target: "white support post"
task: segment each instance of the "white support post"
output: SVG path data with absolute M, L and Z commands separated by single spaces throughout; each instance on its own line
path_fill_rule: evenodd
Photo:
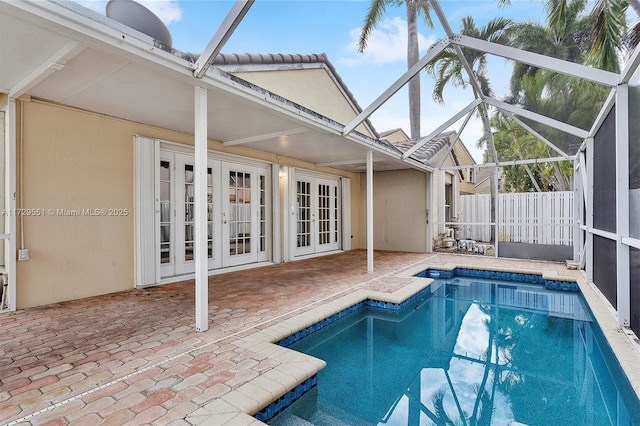
M 288 262 L 294 259 L 295 243 L 295 224 L 296 214 L 292 199 L 293 196 L 292 191 L 295 187 L 294 176 L 294 168 L 286 166 L 280 166 L 282 174 L 280 185 L 282 193 L 282 262 Z
M 490 201 L 496 203 L 495 208 L 494 236 L 495 244 L 494 251 L 495 258 L 499 257 L 498 249 L 499 245 L 499 224 L 501 221 L 500 213 L 499 194 L 499 167 L 495 166 L 495 171 L 494 171 L 496 178 L 493 183 L 494 183 L 495 193 L 495 200 Z
M 588 202 L 588 196 L 589 196 L 587 187 L 588 183 L 587 168 L 587 164 L 584 151 L 580 151 L 577 156 L 579 163 L 580 200 L 574 200 L 580 207 L 580 223 L 578 227 L 580 231 L 580 248 L 579 269 L 586 269 L 586 258 L 588 250 L 587 245 L 587 240 L 588 230 L 583 233 L 583 229 L 587 229 L 587 216 L 588 212 L 587 208 Z M 587 139 L 582 143 L 586 147 Z
M 444 234 L 446 226 L 445 224 L 446 220 L 446 209 L 445 205 L 446 201 L 446 181 L 447 173 L 439 169 L 438 174 L 438 188 L 436 202 L 438 206 L 438 221 L 437 238 L 440 239 L 440 234 Z
M 426 224 L 427 228 L 426 237 L 426 252 L 430 254 L 433 250 L 433 221 L 434 213 L 433 209 L 434 201 L 433 203 L 434 193 L 433 188 L 434 172 L 426 172 Z
M 594 178 L 593 174 L 594 156 L 594 137 L 589 137 L 587 141 L 586 166 L 587 176 L 586 189 L 587 193 L 586 214 L 587 233 L 585 246 L 586 254 L 586 276 L 589 281 L 593 282 L 593 242 L 594 238 L 592 230 L 594 222 L 593 207 L 593 198 Z
M 194 135 L 195 143 L 195 165 L 194 169 L 195 187 L 195 291 L 196 330 L 204 332 L 208 330 L 208 253 L 207 246 L 208 242 L 207 219 L 207 89 L 196 85 L 194 89 L 195 125 Z
M 573 178 L 574 206 L 573 243 L 573 259 L 576 263 L 580 258 L 580 251 L 582 250 L 581 237 L 582 233 L 580 229 L 581 217 L 582 193 L 581 189 L 582 185 L 581 179 L 579 158 L 575 157 L 573 161 L 573 172 L 574 180 Z
M 617 228 L 616 232 L 617 274 L 617 301 L 618 323 L 620 327 L 628 327 L 630 323 L 630 263 L 629 246 L 623 243 L 622 239 L 629 236 L 629 161 L 628 157 L 629 141 L 629 121 L 628 84 L 620 84 L 616 93 L 616 150 L 616 220 Z
M 272 209 L 271 227 L 272 243 L 271 260 L 275 263 L 282 263 L 282 235 L 283 235 L 281 226 L 282 222 L 282 203 L 280 193 L 281 183 L 283 172 L 282 172 L 279 164 L 273 164 L 271 170 L 271 179 L 272 183 L 271 188 L 271 203 Z
M 457 171 L 452 174 L 451 178 L 452 180 L 451 185 L 452 193 L 450 211 L 450 219 L 457 218 L 458 196 L 459 198 L 458 189 L 458 177 L 460 172 Z
M 16 207 L 16 181 L 17 177 L 16 168 L 16 102 L 15 98 L 9 97 L 5 117 L 5 159 L 6 163 L 5 168 L 5 208 L 9 211 L 15 211 Z M 5 218 L 5 233 L 9 233 L 9 239 L 5 241 L 5 266 L 8 274 L 9 286 L 8 309 L 15 312 L 17 299 L 16 295 L 17 287 L 16 260 L 17 262 L 16 227 L 16 215 L 7 215 Z
M 366 174 L 367 182 L 366 188 L 367 192 L 367 208 L 366 212 L 367 216 L 367 273 L 374 273 L 374 255 L 373 232 L 373 152 L 369 149 L 367 152 L 367 170 Z

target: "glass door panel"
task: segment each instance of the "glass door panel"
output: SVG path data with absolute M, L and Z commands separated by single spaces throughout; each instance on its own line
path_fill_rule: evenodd
M 250 166 L 230 164 L 223 164 L 223 181 L 227 182 L 227 195 L 223 209 L 223 251 L 225 255 L 223 261 L 223 266 L 229 266 L 258 261 L 258 246 L 260 223 L 260 194 L 258 180 L 258 174 L 256 168 Z
M 295 248 L 295 255 L 298 256 L 339 249 L 340 245 L 339 237 L 340 233 L 339 212 L 340 201 L 338 187 L 338 180 L 333 180 L 301 175 L 296 175 L 295 184 L 296 237 Z
M 207 171 L 207 226 L 206 230 L 208 265 L 210 269 L 268 260 L 269 250 L 270 209 L 269 198 L 270 185 L 267 168 L 228 163 L 209 159 Z M 190 155 L 162 150 L 159 166 L 157 227 L 158 255 L 162 278 L 195 272 L 195 224 L 196 220 L 194 158 Z
M 312 181 L 301 178 L 296 181 L 296 211 L 297 215 L 296 222 L 296 254 L 301 255 L 313 253 L 314 248 L 314 243 L 313 239 L 314 235 L 313 228 L 314 215 L 312 211 Z
M 159 211 L 159 237 L 160 271 L 162 277 L 167 276 L 175 275 L 174 248 L 175 237 L 173 237 L 174 229 L 173 201 L 174 197 L 173 192 L 173 166 L 174 160 L 173 155 L 169 155 L 162 153 L 160 158 L 159 189 L 158 193 Z
M 317 232 L 315 252 L 320 252 L 332 250 L 336 250 L 340 248 L 339 239 L 339 201 L 338 181 L 321 179 L 317 178 L 315 181 L 315 188 L 317 191 L 314 195 L 316 202 Z
M 177 199 L 182 200 L 182 207 L 176 209 L 176 221 L 180 228 L 180 232 L 176 237 L 176 275 L 195 272 L 195 179 L 193 157 L 181 154 L 176 154 L 176 166 L 177 172 L 176 187 Z M 215 189 L 216 183 L 216 170 L 219 176 L 219 166 L 216 161 L 210 160 L 207 169 L 207 243 L 208 269 L 212 269 L 220 266 L 220 261 L 216 257 L 214 223 L 216 205 L 220 204 L 215 197 L 220 191 Z

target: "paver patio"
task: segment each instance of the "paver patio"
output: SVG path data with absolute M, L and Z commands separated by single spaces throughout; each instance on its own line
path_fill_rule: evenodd
M 257 378 L 277 377 L 279 361 L 238 343 L 244 337 L 359 289 L 393 292 L 411 281 L 395 275 L 418 262 L 434 265 L 450 263 L 557 271 L 561 275 L 579 276 L 579 271 L 568 271 L 563 264 L 520 261 L 458 255 L 375 252 L 375 274 L 366 274 L 366 251 L 356 251 L 211 276 L 209 280 L 210 330 L 203 333 L 194 330 L 194 280 L 146 289 L 128 291 L 24 310 L 0 316 L 0 424 L 94 425 L 147 424 L 196 424 L 198 410 L 213 403 L 226 404 L 224 396 Z M 200 420 L 208 424 L 259 422 L 249 416 Z M 257 410 L 247 398 L 247 410 Z

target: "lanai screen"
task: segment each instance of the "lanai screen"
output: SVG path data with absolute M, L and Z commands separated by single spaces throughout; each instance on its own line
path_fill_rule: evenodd
M 616 174 L 615 139 L 616 135 L 615 126 L 615 108 L 613 108 L 596 134 L 594 139 L 593 190 L 593 221 L 595 229 L 616 233 Z M 592 238 L 594 244 L 593 251 L 593 282 L 602 292 L 613 306 L 617 308 L 617 296 L 616 241 L 596 235 Z

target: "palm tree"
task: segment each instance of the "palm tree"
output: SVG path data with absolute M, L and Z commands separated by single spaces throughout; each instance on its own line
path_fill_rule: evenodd
M 539 148 L 540 143 L 536 138 L 505 115 L 499 112 L 494 114 L 491 120 L 491 125 L 494 130 L 494 141 L 497 152 L 500 152 L 502 160 L 506 161 L 513 160 L 521 160 L 532 157 L 532 152 L 535 148 Z M 506 166 L 503 170 L 503 187 L 505 191 L 515 190 L 517 192 L 527 192 L 533 189 L 537 192 L 541 192 L 545 185 L 540 180 L 539 171 L 536 165 L 523 164 L 523 165 Z M 521 173 L 524 169 L 525 173 Z
M 397 6 L 405 4 L 407 12 L 408 37 L 407 42 L 407 63 L 408 69 L 418 62 L 419 58 L 419 49 L 417 23 L 417 19 L 418 15 L 422 15 L 429 27 L 433 27 L 429 12 L 430 7 L 428 0 L 372 0 L 367 13 L 361 32 L 358 44 L 358 51 L 361 53 L 365 50 L 369 36 L 379 23 L 388 5 Z M 420 136 L 420 79 L 418 74 L 408 82 L 409 103 L 410 134 L 412 139 L 418 139 Z
M 560 35 L 571 34 L 571 25 L 577 22 L 590 22 L 589 36 L 587 40 L 589 47 L 582 52 L 588 52 L 586 62 L 596 67 L 615 72 L 619 71 L 618 54 L 623 50 L 625 37 L 628 29 L 626 13 L 629 5 L 640 17 L 640 0 L 596 0 L 593 4 L 591 12 L 588 16 L 577 19 L 575 15 L 576 9 L 583 13 L 588 5 L 587 0 L 548 0 L 546 5 L 548 18 L 549 28 Z
M 573 166 L 571 162 L 536 163 L 531 165 L 527 164 L 507 166 L 503 167 L 503 186 L 505 191 L 526 192 L 533 190 L 538 192 L 547 191 L 567 191 L 572 189 L 572 183 L 571 178 Z M 542 158 L 552 156 L 551 149 L 545 144 L 505 115 L 498 112 L 491 118 L 491 124 L 494 131 L 494 142 L 502 160 L 506 161 Z
M 549 25 L 530 23 L 513 25 L 511 45 L 518 48 L 573 62 L 595 64 L 595 60 L 600 61 L 599 65 L 610 70 L 619 70 L 617 49 L 614 45 L 603 46 L 599 49 L 598 58 L 590 52 L 593 45 L 593 31 L 598 25 L 598 18 L 595 13 L 586 14 L 588 4 L 586 0 L 550 0 L 547 4 Z M 576 78 L 554 73 L 521 63 L 516 63 L 512 72 L 510 103 L 518 104 L 527 109 L 584 129 L 589 128 L 607 96 L 609 88 Z M 536 123 L 528 123 L 536 130 L 566 152 L 572 153 L 571 146 L 582 142 L 577 138 Z M 570 186 L 570 173 L 566 165 L 553 163 L 554 172 L 546 171 L 548 178 L 555 181 L 554 189 L 561 190 Z
M 585 53 L 590 49 L 592 32 L 595 25 L 595 19 L 591 17 L 584 17 L 586 0 L 555 1 L 551 0 L 548 4 L 554 3 L 557 8 L 559 4 L 565 5 L 557 12 L 548 6 L 549 16 L 549 22 L 547 26 L 533 22 L 522 23 L 514 25 L 511 32 L 512 38 L 510 42 L 511 46 L 524 50 L 572 62 L 581 63 L 585 62 Z M 511 82 L 511 95 L 516 101 L 522 88 L 521 84 L 523 75 L 533 75 L 539 70 L 534 66 L 518 62 L 514 66 Z
M 486 53 L 470 49 L 462 48 L 462 53 L 473 71 L 474 77 L 483 93 L 478 93 L 464 72 L 462 61 L 453 47 L 447 47 L 427 65 L 426 69 L 436 80 L 433 93 L 433 98 L 436 102 L 444 104 L 443 91 L 448 84 L 458 87 L 466 87 L 470 85 L 473 89 L 475 98 L 494 95 L 486 72 L 487 68 L 487 60 Z M 462 27 L 460 33 L 464 35 L 496 43 L 505 44 L 509 41 L 509 31 L 512 24 L 511 20 L 503 18 L 496 18 L 490 21 L 486 26 L 479 28 L 475 25 L 473 18 L 469 16 L 462 19 Z M 497 163 L 498 159 L 493 141 L 488 113 L 485 103 L 480 103 L 478 107 L 478 113 L 483 124 L 484 134 L 483 138 L 486 143 L 489 162 Z M 497 197 L 496 189 L 497 175 L 497 167 L 493 167 L 491 175 L 491 222 L 495 221 L 495 212 Z

